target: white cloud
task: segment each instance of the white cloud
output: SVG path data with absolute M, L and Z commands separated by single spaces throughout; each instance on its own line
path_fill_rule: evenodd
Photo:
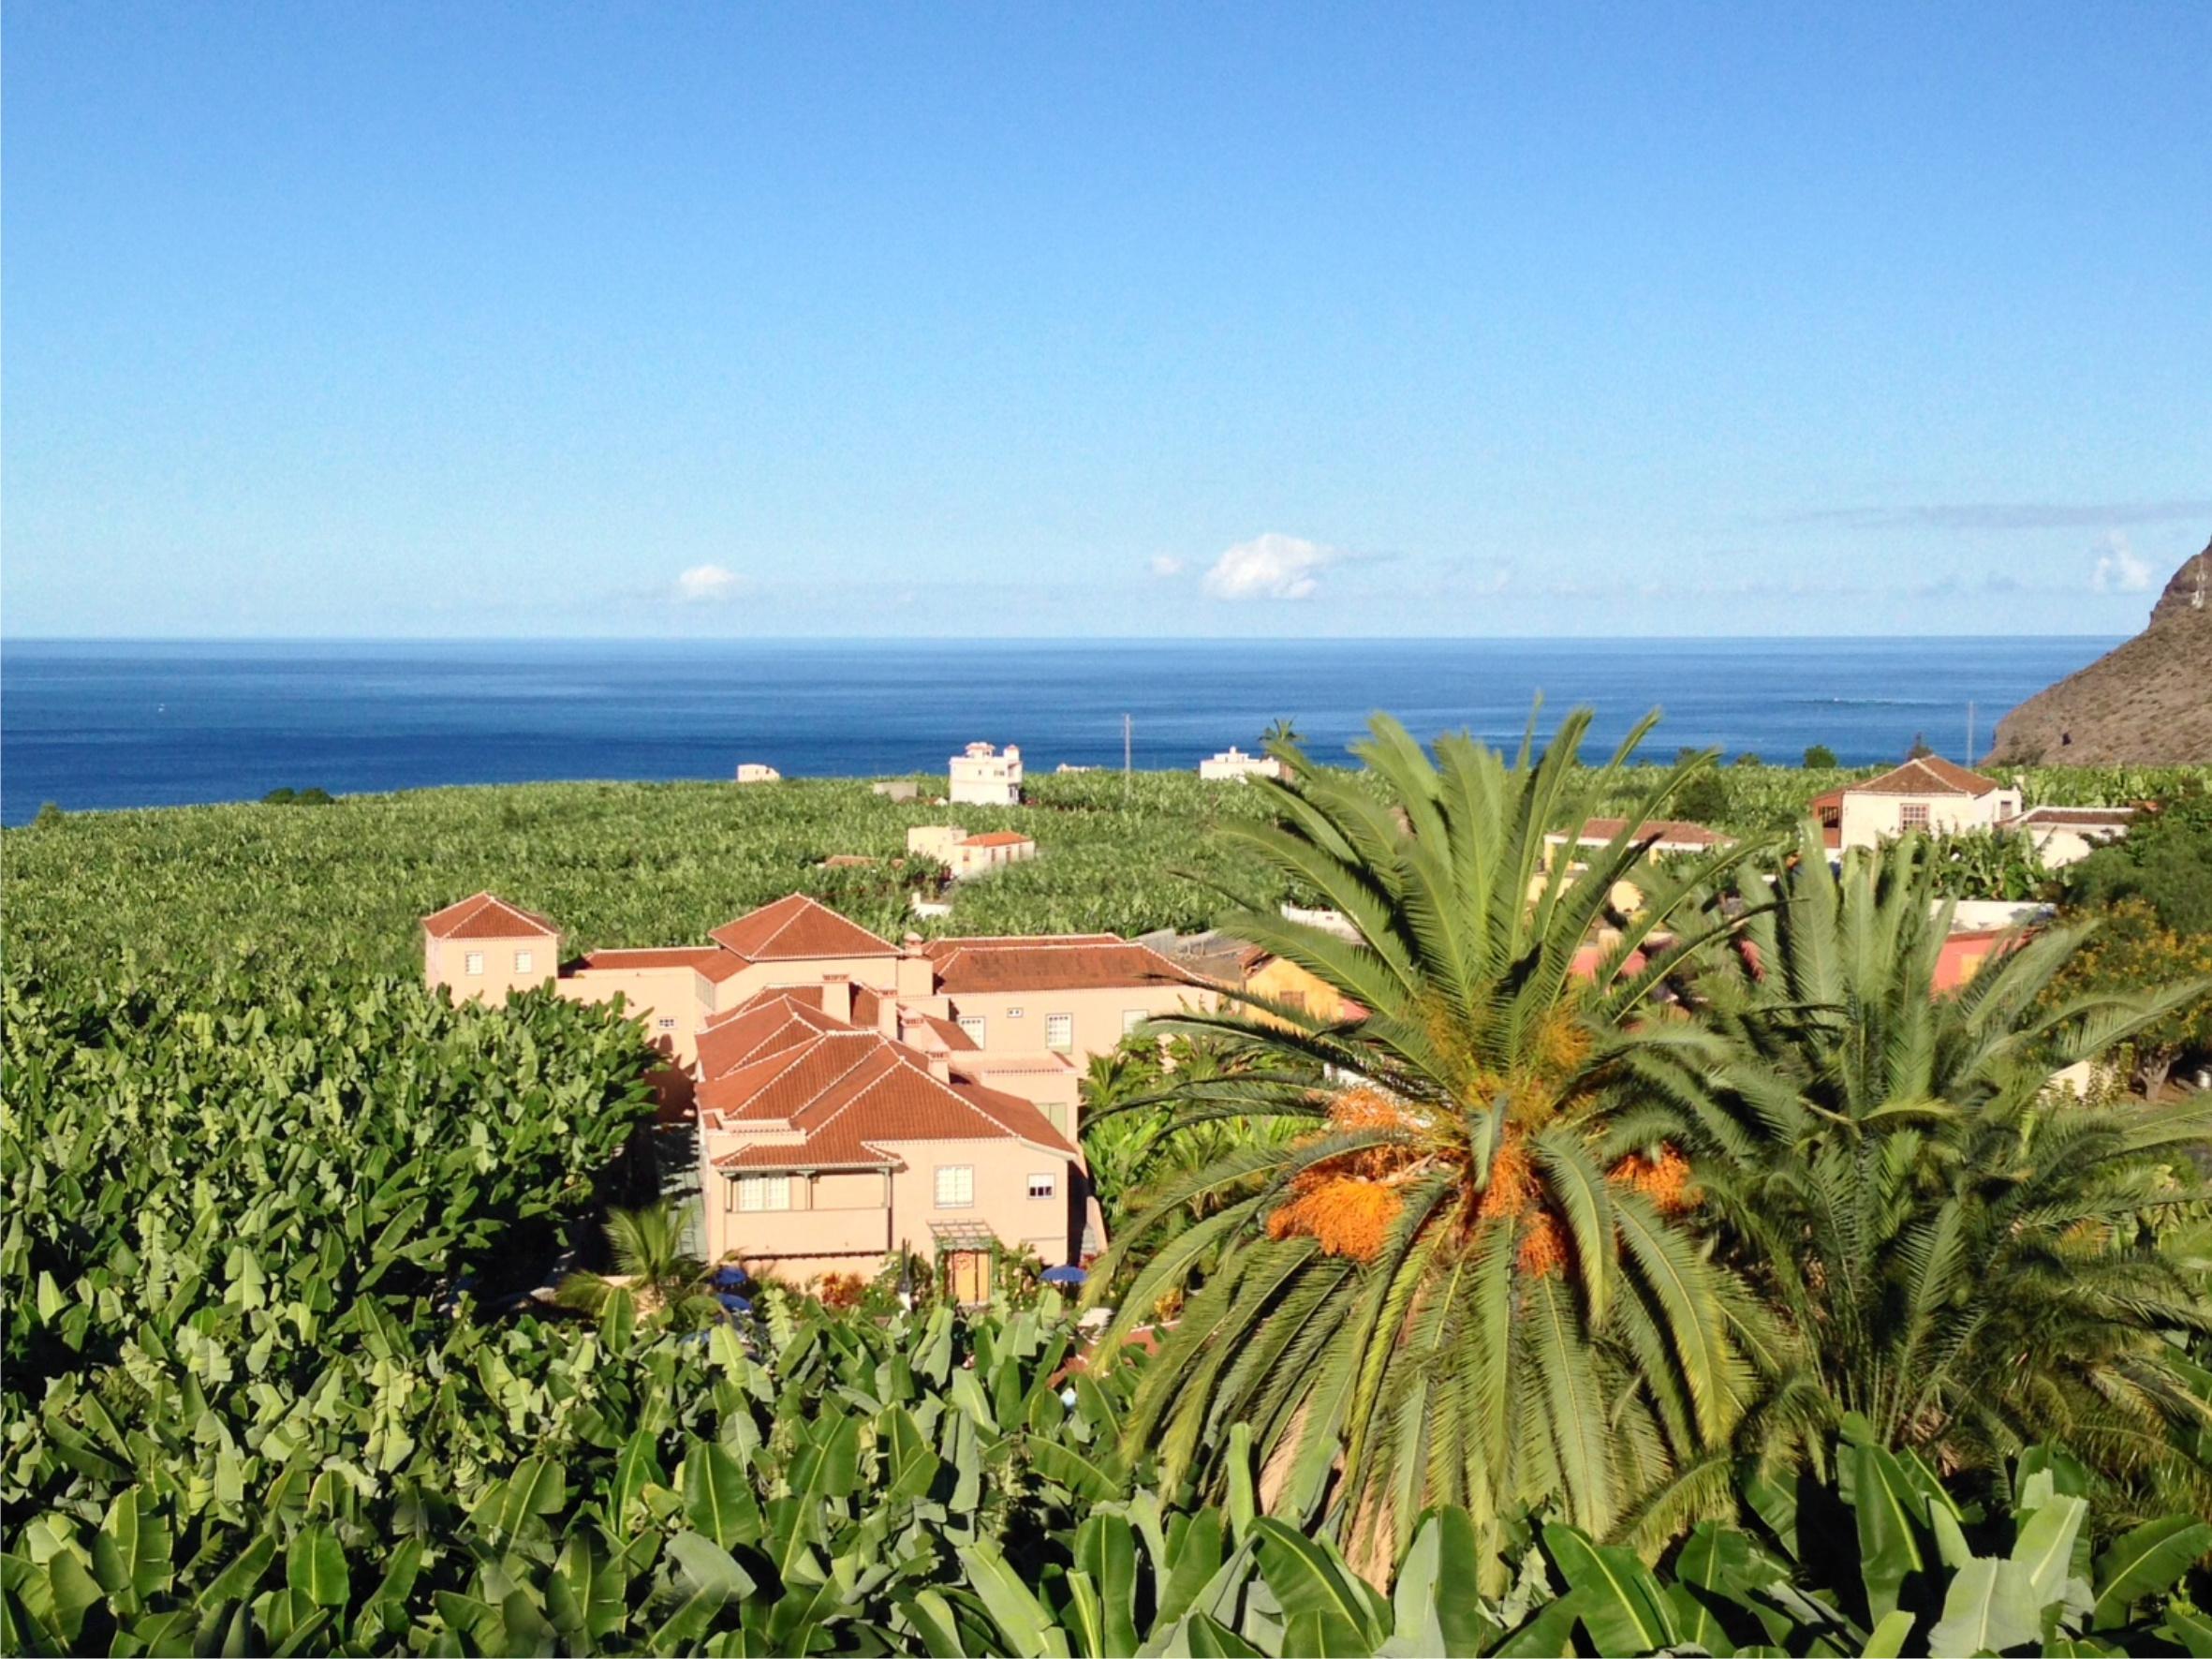
M 2105 537 L 2105 551 L 2098 558 L 2091 580 L 2092 590 L 2100 593 L 2110 592 L 2132 593 L 2146 591 L 2151 585 L 2151 572 L 2146 563 L 2134 554 L 2126 537 L 2116 532 Z
M 1148 570 L 1155 578 L 1170 579 L 1182 575 L 1186 568 L 1186 562 L 1179 556 L 1162 554 L 1155 555 L 1148 560 Z
M 687 569 L 679 575 L 676 585 L 679 598 L 685 603 L 716 602 L 727 600 L 735 595 L 742 585 L 741 577 L 727 568 L 716 564 L 705 564 Z
M 1343 556 L 1338 549 L 1271 531 L 1225 550 L 1208 570 L 1203 580 L 1204 592 L 1211 598 L 1232 600 L 1265 599 L 1295 600 L 1310 598 L 1318 589 L 1318 573 Z

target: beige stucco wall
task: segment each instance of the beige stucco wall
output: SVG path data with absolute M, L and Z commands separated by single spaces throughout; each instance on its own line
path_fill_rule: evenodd
M 1951 833 L 1988 827 L 2019 811 L 2020 799 L 2016 792 L 1998 790 L 1980 797 L 1958 795 L 1896 795 L 1846 791 L 1841 807 L 1840 839 L 1844 847 L 1871 847 L 1903 834 L 1901 819 L 1904 807 L 1909 804 L 1927 807 L 1929 833 Z
M 548 933 L 530 933 L 500 938 L 440 940 L 425 932 L 425 981 L 433 989 L 445 985 L 455 1000 L 476 999 L 501 1003 L 514 990 L 532 988 L 554 981 L 558 967 L 558 935 Z M 469 955 L 481 954 L 481 972 L 467 972 Z M 517 967 L 517 953 L 528 953 L 530 965 L 526 970 Z
M 1060 1014 L 1071 1015 L 1072 1044 L 1065 1050 L 1080 1066 L 1092 1056 L 1110 1052 L 1123 1041 L 1125 1014 L 1141 1013 L 1146 1017 L 1156 1017 L 1186 1008 L 1210 1010 L 1218 999 L 1205 988 L 1172 983 L 1158 985 L 950 996 L 947 1000 L 953 1019 L 981 1016 L 984 1029 L 978 1045 L 992 1054 L 1048 1051 L 1048 1016 Z
M 735 1181 L 709 1163 L 703 1171 L 705 1247 L 709 1260 L 735 1257 L 793 1281 L 819 1271 L 875 1271 L 886 1252 L 903 1244 L 926 1255 L 936 1248 L 930 1222 L 978 1222 L 1008 1245 L 1027 1244 L 1051 1266 L 1071 1259 L 1080 1242 L 1079 1176 L 1067 1156 L 1004 1138 L 886 1144 L 885 1150 L 906 1165 L 888 1176 L 892 1202 L 888 1211 L 880 1202 L 886 1178 L 880 1171 L 789 1176 L 791 1209 L 741 1212 Z M 944 1165 L 966 1165 L 973 1169 L 973 1205 L 942 1210 L 936 1207 L 936 1171 Z M 1029 1177 L 1048 1173 L 1054 1175 L 1054 1192 L 1051 1199 L 1028 1198 Z M 800 1260 L 868 1257 L 871 1266 L 848 1259 L 834 1266 L 799 1268 Z M 717 1153 L 738 1143 L 715 1136 Z
M 898 959 L 895 955 L 859 957 L 814 958 L 749 964 L 714 988 L 714 1012 L 731 1010 L 760 991 L 775 988 L 818 987 L 825 978 L 843 973 L 856 985 L 884 991 L 895 987 Z
M 907 1167 L 893 1174 L 893 1248 L 901 1242 L 927 1255 L 935 1247 L 929 1222 L 980 1222 L 1006 1244 L 1029 1244 L 1050 1267 L 1070 1260 L 1080 1240 L 1071 1196 L 1077 1177 L 1067 1157 L 1008 1139 L 890 1143 L 885 1148 L 900 1158 Z M 935 1205 L 936 1170 L 940 1166 L 963 1164 L 974 1168 L 974 1204 L 964 1208 L 939 1209 Z M 1026 1192 L 1028 1176 L 1051 1172 L 1054 1177 L 1054 1196 L 1049 1200 L 1031 1200 Z
M 624 998 L 626 1014 L 641 1024 L 648 1040 L 675 1064 L 686 1068 L 697 1062 L 696 1033 L 713 1008 L 712 985 L 688 965 L 654 968 L 582 968 L 561 979 L 555 989 L 563 999 L 586 1003 L 609 1002 L 618 994 Z
M 727 1137 L 713 1137 L 719 1143 L 705 1155 L 701 1173 L 705 1246 L 710 1262 L 733 1254 L 750 1260 L 815 1253 L 884 1252 L 892 1237 L 885 1198 L 887 1176 L 881 1171 L 832 1172 L 810 1176 L 795 1173 L 788 1177 L 791 1209 L 746 1211 L 738 1209 L 738 1182 L 713 1165 L 710 1158 L 742 1143 Z
M 1071 1057 L 1049 1053 L 987 1053 L 956 1052 L 947 1057 L 953 1070 L 985 1087 L 1025 1100 L 1039 1107 L 1053 1126 L 1073 1142 L 1080 1133 L 1080 1089 L 1084 1064 Z

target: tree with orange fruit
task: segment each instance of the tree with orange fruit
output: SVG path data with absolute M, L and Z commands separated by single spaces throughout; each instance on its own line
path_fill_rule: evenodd
M 1263 780 L 1274 820 L 1230 828 L 1253 855 L 1344 919 L 1336 930 L 1246 906 L 1221 926 L 1311 972 L 1365 1013 L 1343 1023 L 1273 1005 L 1164 1022 L 1242 1046 L 1255 1060 L 1232 1076 L 1182 1088 L 1177 1108 L 1196 1123 L 1229 1114 L 1300 1122 L 1290 1142 L 1241 1146 L 1184 1178 L 1126 1228 L 1107 1266 L 1133 1266 L 1106 1353 L 1172 1291 L 1188 1297 L 1142 1381 L 1127 1434 L 1161 1455 L 1170 1479 L 1210 1469 L 1232 1425 L 1247 1422 L 1267 1463 L 1267 1495 L 1279 1511 L 1335 1516 L 1353 1559 L 1384 1560 L 1427 1505 L 1462 1503 L 1490 1529 L 1542 1503 L 1594 1532 L 1613 1531 L 1649 1489 L 1718 1455 L 1751 1393 L 1759 1310 L 1701 1248 L 1694 1168 L 1645 1111 L 1656 1076 L 1692 1089 L 1718 1040 L 1667 1011 L 1680 970 L 1740 924 L 1707 909 L 1714 882 L 1760 849 L 1753 840 L 1651 868 L 1639 833 L 1711 761 L 1698 756 L 1665 771 L 1626 768 L 1649 719 L 1600 768 L 1577 764 L 1590 717 L 1574 713 L 1539 753 L 1531 733 L 1512 760 L 1463 735 L 1438 741 L 1433 758 L 1394 721 L 1376 719 L 1357 776 L 1315 768 L 1292 743 L 1271 744 L 1286 776 Z M 1649 778 L 1612 843 L 1555 857 L 1545 834 L 1582 823 L 1593 799 Z M 1153 1226 L 1201 1192 L 1235 1194 L 1204 1221 L 1160 1242 Z M 1632 917 L 1612 911 L 1614 885 L 1633 871 L 1644 901 Z

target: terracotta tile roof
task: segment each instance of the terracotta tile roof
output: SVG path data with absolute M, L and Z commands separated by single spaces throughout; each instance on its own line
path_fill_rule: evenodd
M 897 948 L 806 896 L 794 893 L 715 928 L 708 937 L 746 962 L 756 962 L 840 957 L 897 955 Z
M 2005 822 L 2000 827 L 2069 827 L 2122 829 L 2131 827 L 2140 814 L 2134 807 L 2046 807 L 2031 808 Z
M 1017 832 L 999 831 L 966 836 L 961 844 L 973 847 L 1009 846 L 1032 844 L 1032 837 Z
M 421 925 L 432 937 L 442 939 L 497 939 L 546 934 L 557 935 L 560 929 L 551 920 L 483 891 L 422 917 Z
M 697 1041 L 701 1079 L 710 1083 L 739 1067 L 833 1030 L 850 1029 L 821 1011 L 817 998 L 803 992 L 774 991 L 760 993 L 735 1009 L 713 1016 L 701 1029 Z
M 967 1032 L 954 1021 L 925 1014 L 907 1014 L 905 1018 L 926 1029 L 942 1041 L 950 1052 L 977 1052 L 980 1048 Z
M 1654 839 L 1661 845 L 1719 847 L 1733 844 L 1733 837 L 1699 823 L 1687 821 L 1646 821 L 1637 825 L 1634 840 Z M 1619 835 L 1628 821 L 1621 818 L 1589 818 L 1571 838 L 1583 845 L 1604 845 Z
M 797 1040 L 772 1049 L 700 1084 L 695 1096 L 700 1111 L 718 1113 L 725 1120 L 761 1119 L 797 1123 L 800 1118 L 848 1086 L 848 1080 L 866 1072 L 884 1042 L 878 1034 L 848 1029 L 834 1032 L 796 1033 Z
M 692 946 L 688 947 L 625 948 L 590 952 L 581 959 L 580 967 L 595 970 L 645 970 L 658 968 L 686 968 L 702 971 L 728 958 L 728 954 L 715 946 Z
M 745 1146 L 715 1158 L 717 1168 L 884 1167 L 896 1160 L 888 1149 L 907 1142 L 1010 1138 L 1073 1159 L 1080 1153 L 1031 1103 L 970 1082 L 938 1079 L 916 1052 L 873 1032 L 849 1030 L 821 1035 L 804 1046 L 701 1087 L 700 1107 L 719 1111 L 721 1123 L 786 1122 L 802 1134 L 801 1141 Z M 709 1089 L 728 1096 L 745 1091 L 746 1098 L 716 1106 L 707 1099 Z
M 1194 976 L 1148 947 L 1108 934 L 1026 938 L 951 939 L 933 941 L 923 948 L 935 965 L 938 992 L 951 995 L 1199 984 Z
M 2003 787 L 1996 781 L 1938 756 L 1924 756 L 1911 760 L 1874 778 L 1848 786 L 1848 792 L 1902 795 L 1933 794 L 1961 794 L 1979 797 Z

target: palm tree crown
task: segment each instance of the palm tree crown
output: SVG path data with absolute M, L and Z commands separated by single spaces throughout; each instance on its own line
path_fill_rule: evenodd
M 1997 1469 L 2028 1443 L 2061 1439 L 2115 1478 L 2146 1477 L 2205 1503 L 2212 1487 L 2188 1444 L 2212 1426 L 2212 1384 L 2172 1338 L 2212 1327 L 2203 1267 L 2178 1249 L 2167 1220 L 2205 1198 L 2212 1105 L 2086 1104 L 2050 1086 L 2054 1069 L 2101 1055 L 2201 986 L 2138 1001 L 2109 998 L 2052 1004 L 2047 989 L 2083 933 L 2057 927 L 2000 952 L 1955 993 L 1937 993 L 1937 966 L 1950 921 L 1927 845 L 1915 837 L 1878 854 L 1852 853 L 1836 872 L 1810 830 L 1773 904 L 1747 917 L 1742 955 L 1720 954 L 1700 986 L 1706 1019 L 1734 1041 L 1726 1088 L 1668 1091 L 1678 1105 L 1670 1133 L 1697 1158 L 1709 1220 L 1794 1337 L 1802 1387 L 1777 1393 L 1775 1432 L 1784 1441 L 1839 1412 L 1858 1414 L 1883 1444 L 1923 1446 L 1943 1466 Z
M 1207 1460 L 1235 1422 L 1250 1422 L 1278 1506 L 1307 1510 L 1330 1492 L 1359 1540 L 1386 1539 L 1431 1503 L 1463 1503 L 1491 1526 L 1526 1503 L 1553 1498 L 1582 1525 L 1608 1528 L 1640 1489 L 1731 1430 L 1747 1386 L 1734 1325 L 1753 1315 L 1704 1259 L 1682 1219 L 1692 1195 L 1677 1151 L 1616 1133 L 1620 1085 L 1640 1050 L 1697 1044 L 1698 1034 L 1657 1007 L 1672 964 L 1703 942 L 1663 931 L 1748 845 L 1653 871 L 1636 834 L 1704 760 L 1658 773 L 1609 844 L 1547 858 L 1546 832 L 1579 826 L 1593 791 L 1628 785 L 1622 767 L 1649 721 L 1600 770 L 1576 765 L 1589 717 L 1572 715 L 1540 756 L 1526 740 L 1514 762 L 1463 736 L 1439 741 L 1433 761 L 1397 724 L 1379 718 L 1357 753 L 1364 775 L 1329 774 L 1291 752 L 1286 779 L 1262 782 L 1277 820 L 1232 830 L 1261 860 L 1345 919 L 1344 934 L 1250 908 L 1223 925 L 1310 972 L 1365 1012 L 1351 1023 L 1325 1024 L 1284 1007 L 1176 1021 L 1285 1063 L 1178 1090 L 1185 1121 L 1259 1114 L 1301 1119 L 1305 1132 L 1287 1144 L 1244 1146 L 1167 1188 L 1114 1245 L 1118 1261 L 1145 1248 L 1152 1226 L 1198 1192 L 1234 1190 L 1240 1196 L 1159 1249 L 1122 1296 L 1121 1330 L 1205 1271 L 1142 1384 L 1128 1434 L 1158 1445 L 1172 1475 Z M 1644 891 L 1634 914 L 1615 911 L 1616 884 L 1632 874 Z

